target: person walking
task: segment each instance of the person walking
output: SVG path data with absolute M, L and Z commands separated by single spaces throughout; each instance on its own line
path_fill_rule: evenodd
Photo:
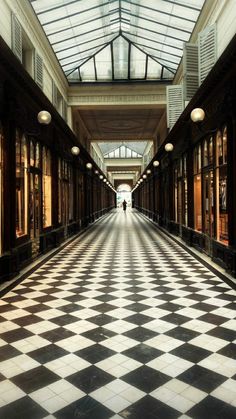
M 122 204 L 123 206 L 123 210 L 126 211 L 127 203 L 125 199 Z

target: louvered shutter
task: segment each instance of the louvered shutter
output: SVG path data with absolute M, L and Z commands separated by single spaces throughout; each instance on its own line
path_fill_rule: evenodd
M 199 85 L 202 83 L 214 65 L 216 61 L 216 25 L 214 25 L 207 27 L 203 31 L 198 34 L 199 56 Z
M 16 16 L 12 13 L 11 17 L 13 18 L 11 19 L 12 25 L 12 49 L 13 53 L 17 56 L 21 63 L 22 61 L 22 30 L 21 25 L 19 21 Z
M 183 92 L 185 101 L 190 101 L 196 92 L 198 88 L 199 84 L 198 77 L 199 79 L 198 70 L 198 45 L 189 43 L 185 43 L 183 51 Z
M 57 108 L 58 102 L 58 90 L 56 85 L 54 81 L 52 81 L 52 101 L 53 105 Z
M 65 121 L 67 121 L 67 104 L 65 100 L 63 98 L 62 103 L 62 116 Z
M 43 87 L 43 60 L 41 56 L 36 52 L 35 53 L 35 81 L 42 89 Z
M 183 106 L 183 89 L 182 85 L 175 85 L 171 86 L 167 86 L 167 125 L 170 130 L 174 125 L 183 111 L 184 107 Z

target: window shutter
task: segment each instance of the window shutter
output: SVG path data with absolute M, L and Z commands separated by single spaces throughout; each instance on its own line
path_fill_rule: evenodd
M 203 30 L 205 31 L 200 32 L 198 36 L 199 54 L 199 85 L 202 83 L 214 65 L 216 61 L 216 25 L 211 26 L 207 27 Z
M 19 21 L 16 16 L 12 13 L 12 20 L 11 18 L 12 24 L 12 49 L 13 53 L 17 56 L 21 63 L 22 61 L 22 30 L 21 25 Z
M 185 43 L 183 51 L 183 86 L 184 100 L 187 101 L 191 100 L 197 90 L 199 85 L 198 82 L 199 75 L 198 74 L 198 45 L 189 43 Z
M 63 98 L 62 103 L 62 116 L 65 121 L 67 121 L 67 104 L 65 100 Z
M 58 90 L 56 85 L 54 81 L 52 81 L 52 101 L 53 105 L 57 108 L 58 102 Z
M 172 128 L 176 122 L 183 111 L 184 108 L 183 103 L 183 89 L 182 85 L 175 85 L 171 86 L 167 86 L 167 125 L 169 129 L 173 129 Z
M 36 52 L 35 53 L 35 81 L 39 86 L 39 87 L 43 88 L 43 60 L 41 56 Z

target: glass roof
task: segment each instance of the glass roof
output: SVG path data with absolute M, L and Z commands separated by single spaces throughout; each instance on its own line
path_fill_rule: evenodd
M 182 56 L 183 44 L 188 41 L 205 0 L 53 0 L 31 0 L 32 5 L 45 32 L 69 81 L 80 82 L 132 80 L 169 80 L 173 79 Z
M 135 141 L 133 142 L 98 142 L 97 144 L 100 148 L 100 149 L 104 156 L 109 157 L 108 155 L 111 153 L 115 152 L 116 150 L 120 150 L 120 147 L 123 146 L 128 149 L 134 152 L 140 156 L 142 156 L 148 143 L 147 142 L 147 141 Z M 121 158 L 125 158 L 128 156 L 126 155 L 125 155 Z M 131 154 L 130 156 L 127 157 L 131 157 Z

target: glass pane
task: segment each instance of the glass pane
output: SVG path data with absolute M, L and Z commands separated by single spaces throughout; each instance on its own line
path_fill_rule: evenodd
M 25 137 L 21 137 L 17 131 L 16 136 L 16 143 L 15 141 L 16 147 L 16 237 L 19 237 L 27 233 L 28 201 L 28 181 L 27 150 L 27 146 Z
M 196 175 L 195 177 L 194 175 L 194 226 L 195 230 L 200 231 L 202 231 L 202 209 L 201 190 L 201 177 L 200 175 Z
M 49 150 L 47 150 L 44 146 L 43 151 L 43 227 L 47 227 L 51 225 L 52 222 L 51 217 L 51 154 Z
M 127 79 L 128 75 L 128 42 L 123 39 L 123 38 L 119 37 L 118 39 L 114 41 L 113 46 L 114 63 L 114 67 L 115 79 Z
M 216 177 L 218 178 L 217 187 L 218 191 L 217 192 L 219 195 L 219 200 L 218 204 L 219 214 L 217 234 L 217 239 L 222 242 L 223 242 L 228 245 L 228 219 L 227 198 L 227 166 L 222 166 L 219 170 L 219 176 Z

